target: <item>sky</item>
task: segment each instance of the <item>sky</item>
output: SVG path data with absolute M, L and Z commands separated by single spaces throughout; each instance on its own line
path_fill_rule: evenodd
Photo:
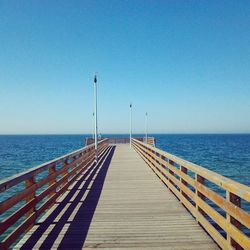
M 215 1 L 147 0 L 123 1 L 113 0 L 70 1 L 0 0 L 0 134 L 64 134 L 93 133 L 93 75 L 97 71 L 98 83 L 98 124 L 100 133 L 129 133 L 129 103 L 133 103 L 133 133 L 143 133 L 145 128 L 145 113 L 148 112 L 148 133 L 250 133 L 250 1 Z

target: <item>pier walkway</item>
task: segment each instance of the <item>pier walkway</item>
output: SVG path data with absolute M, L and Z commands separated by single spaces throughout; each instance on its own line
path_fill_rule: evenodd
M 169 190 L 134 149 L 127 144 L 110 146 L 100 160 L 100 164 L 92 165 L 86 169 L 48 211 L 32 228 L 15 247 L 15 249 L 49 249 L 53 248 L 66 249 L 89 249 L 93 248 L 114 249 L 118 248 L 127 249 L 219 249 L 217 245 L 212 239 L 202 228 L 174 195 Z
M 99 141 L 97 149 L 91 141 L 87 141 L 87 146 L 75 151 L 0 181 L 0 250 L 13 249 L 91 249 L 95 248 L 114 249 L 222 249 L 250 250 L 250 187 L 234 181 L 219 174 L 180 158 L 155 147 L 155 138 L 132 138 L 130 147 L 128 138 L 106 138 Z

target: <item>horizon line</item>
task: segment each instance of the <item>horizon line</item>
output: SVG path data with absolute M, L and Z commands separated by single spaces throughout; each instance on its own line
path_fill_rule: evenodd
M 148 135 L 250 135 L 250 132 L 164 132 L 162 133 L 156 132 L 154 133 L 148 133 Z M 94 134 L 90 133 L 11 133 L 1 134 L 0 132 L 0 136 L 11 136 L 36 135 L 88 135 L 92 136 Z M 129 133 L 103 133 L 100 135 L 129 135 Z M 134 133 L 131 135 L 143 135 L 146 133 Z

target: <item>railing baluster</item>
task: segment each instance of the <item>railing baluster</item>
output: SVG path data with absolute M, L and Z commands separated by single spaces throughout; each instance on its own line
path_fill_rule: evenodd
M 174 161 L 173 161 L 169 159 L 169 164 L 173 166 L 174 168 L 174 163 L 175 165 Z M 174 182 L 170 179 L 169 178 L 169 182 L 174 186 L 175 186 Z M 174 172 L 173 171 L 169 169 L 169 173 L 174 176 Z
M 198 183 L 204 184 L 205 180 L 205 178 L 197 174 L 195 174 L 195 178 Z M 197 203 L 198 203 L 196 199 L 195 204 L 196 202 L 196 209 L 198 214 L 198 212 L 200 213 L 204 216 L 207 214 L 199 207 Z M 205 196 L 201 193 L 199 192 L 197 188 L 196 188 L 195 192 L 198 200 L 198 197 L 202 199 L 203 200 L 205 200 Z
M 228 191 L 226 193 L 226 199 L 230 202 L 234 204 L 235 206 L 240 207 L 241 207 L 241 198 L 238 196 Z M 227 240 L 229 244 L 229 246 L 233 246 L 236 250 L 243 250 L 243 249 L 228 233 L 227 236 Z M 227 213 L 227 219 L 228 223 L 230 223 L 236 227 L 236 228 L 240 229 L 241 227 L 241 223 L 233 217 L 231 216 Z
M 49 175 L 53 175 L 56 171 L 56 165 L 54 165 L 50 167 L 49 170 Z M 49 187 L 50 187 L 56 183 L 56 177 L 55 177 L 48 183 Z M 55 190 L 53 190 L 49 195 L 49 199 L 55 192 Z
M 185 166 L 180 166 L 180 169 L 183 174 L 187 175 L 187 168 L 183 167 Z M 181 180 L 181 183 L 184 183 L 182 184 L 186 186 L 189 184 L 181 177 L 180 176 Z M 181 193 L 187 200 L 188 198 L 188 197 L 185 192 L 181 191 Z
M 25 185 L 26 189 L 32 186 L 36 183 L 35 177 L 33 174 L 33 176 L 25 181 Z M 33 191 L 27 196 L 25 200 L 26 200 L 26 203 L 28 203 L 34 199 L 35 199 L 35 190 Z M 30 208 L 30 209 L 26 214 L 27 219 L 31 214 L 35 212 L 35 204 L 34 206 Z

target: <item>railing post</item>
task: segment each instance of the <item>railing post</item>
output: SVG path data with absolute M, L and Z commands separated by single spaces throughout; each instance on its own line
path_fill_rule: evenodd
M 226 199 L 230 202 L 237 206 L 237 207 L 241 207 L 241 198 L 238 196 L 228 191 L 226 191 Z M 243 249 L 227 232 L 227 240 L 229 244 L 230 248 L 232 246 L 237 250 L 243 250 Z M 241 225 L 241 223 L 233 217 L 231 216 L 227 213 L 227 223 L 231 223 L 233 225 L 237 228 L 240 229 Z
M 174 168 L 174 161 L 173 161 L 169 159 L 169 164 L 173 166 Z M 174 172 L 173 171 L 169 169 L 169 173 L 174 176 Z M 169 182 L 173 185 L 175 186 L 174 182 L 169 178 Z
M 26 189 L 32 186 L 36 183 L 35 178 L 35 176 L 32 176 L 32 177 L 28 179 L 25 181 L 25 185 Z M 28 203 L 35 198 L 35 191 L 33 191 L 27 196 L 26 201 L 26 203 Z M 33 213 L 35 212 L 35 206 L 36 205 L 32 206 L 30 210 L 26 213 L 26 217 L 28 217 Z
M 53 175 L 56 171 L 56 167 L 54 164 L 53 166 L 49 168 L 49 175 Z M 49 187 L 50 187 L 56 183 L 56 177 L 54 177 L 49 183 Z M 55 190 L 49 194 L 49 197 L 53 196 L 53 194 L 57 191 Z
M 201 193 L 198 191 L 197 185 L 196 187 L 196 191 L 195 189 L 196 196 L 197 198 L 195 202 L 196 204 L 195 203 L 196 207 L 196 210 L 197 214 L 200 213 L 204 216 L 207 214 L 202 210 L 199 208 L 198 204 L 197 200 L 198 202 L 198 197 L 202 199 L 203 201 L 205 198 L 205 196 Z M 195 176 L 197 184 L 200 183 L 200 184 L 204 184 L 205 180 L 205 178 L 197 174 Z
M 69 159 L 66 159 L 64 162 L 62 167 L 63 169 L 62 175 L 64 176 L 68 174 L 67 164 L 68 166 L 69 164 Z M 75 157 L 73 160 L 74 163 L 75 159 Z
M 68 159 L 65 159 L 62 163 L 62 169 L 61 178 L 64 178 L 68 173 L 68 169 L 67 171 L 66 167 L 69 163 L 68 164 Z M 58 188 L 58 190 L 62 189 L 66 182 L 68 182 L 67 177 L 60 185 Z
M 165 163 L 167 159 L 168 160 L 164 155 L 160 155 L 160 157 Z M 167 168 L 165 164 L 161 164 L 162 167 L 166 170 L 167 170 Z M 168 179 L 167 175 L 166 178 L 167 179 Z
M 180 169 L 183 174 L 187 175 L 187 168 L 186 168 L 182 166 L 180 166 Z M 186 186 L 187 186 L 187 182 L 181 177 L 181 183 Z M 181 193 L 187 200 L 188 198 L 188 197 L 185 192 L 181 191 Z
M 78 159 L 75 155 L 72 160 L 72 162 L 75 162 L 71 168 L 71 169 L 76 168 L 79 164 L 80 166 L 79 159 L 78 161 L 79 157 Z M 63 172 L 67 174 L 71 171 L 70 170 L 69 167 L 68 169 Z M 65 167 L 68 165 L 68 161 L 65 162 Z M 80 170 L 78 170 L 77 169 L 76 174 L 79 173 Z M 66 180 L 69 181 L 69 179 Z
M 152 158 L 151 156 L 152 162 L 152 163 L 157 169 L 157 164 L 159 164 L 159 162 L 157 160 L 157 152 L 152 149 L 148 149 L 146 145 L 145 148 L 146 150 L 150 150 L 152 152 L 153 156 Z
M 165 162 L 167 161 L 165 160 L 169 160 L 163 155 L 159 155 L 160 158 Z M 160 172 L 162 173 L 167 180 L 169 180 L 168 175 L 167 177 L 166 173 L 163 172 L 166 172 L 161 170 Z M 167 171 L 167 168 L 165 164 L 161 163 L 159 164 L 161 165 L 163 169 Z M 167 187 L 169 188 L 169 185 L 167 184 L 165 183 L 167 182 L 164 182 Z

